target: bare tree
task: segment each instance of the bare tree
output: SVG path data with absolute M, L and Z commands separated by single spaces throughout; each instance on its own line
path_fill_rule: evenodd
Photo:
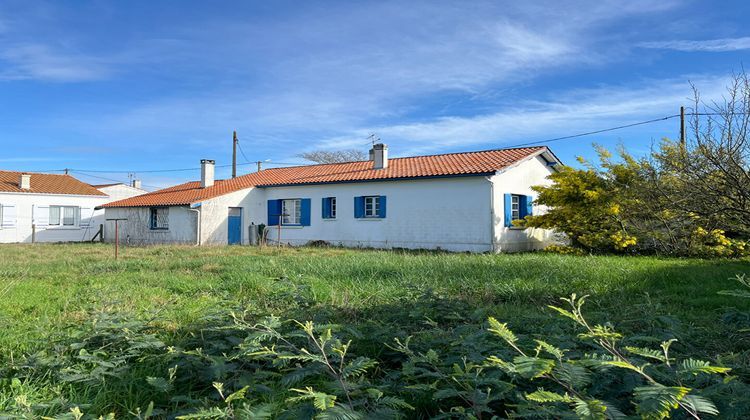
M 692 134 L 684 145 L 674 142 L 663 147 L 657 158 L 665 173 L 673 175 L 670 183 L 663 184 L 675 207 L 709 221 L 711 225 L 721 228 L 733 236 L 750 237 L 750 140 L 747 135 L 750 124 L 750 78 L 744 71 L 733 77 L 722 100 L 709 103 L 702 102 L 694 86 L 694 107 L 691 122 Z
M 357 161 L 362 161 L 367 159 L 367 155 L 362 151 L 355 149 L 347 149 L 343 150 L 337 150 L 333 151 L 319 150 L 307 152 L 297 155 L 297 156 L 309 161 L 322 164 L 350 162 Z

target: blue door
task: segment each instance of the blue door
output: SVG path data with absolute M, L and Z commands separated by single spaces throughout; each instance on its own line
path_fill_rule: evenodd
M 228 214 L 228 244 L 231 245 L 241 244 L 242 236 L 242 208 L 234 207 L 230 207 Z

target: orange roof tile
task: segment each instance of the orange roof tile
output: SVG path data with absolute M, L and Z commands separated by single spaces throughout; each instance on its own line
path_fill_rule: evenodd
M 198 180 L 134 197 L 105 204 L 101 207 L 128 207 L 188 205 L 250 187 L 270 187 L 275 186 L 391 180 L 426 177 L 443 177 L 469 175 L 490 174 L 532 156 L 548 150 L 545 146 L 523 148 L 505 149 L 389 159 L 389 166 L 384 169 L 373 169 L 371 161 L 362 161 L 343 163 L 310 165 L 268 169 L 226 180 L 217 180 L 213 186 L 202 189 Z
M 0 171 L 0 192 L 27 193 L 60 194 L 105 196 L 107 195 L 92 186 L 77 179 L 69 175 L 47 174 L 10 171 Z M 30 174 L 30 189 L 21 189 L 19 185 L 20 174 Z

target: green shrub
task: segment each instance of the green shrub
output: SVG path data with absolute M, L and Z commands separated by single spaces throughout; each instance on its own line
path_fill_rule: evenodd
M 392 313 L 394 325 L 382 320 L 355 327 L 327 323 L 326 307 L 313 307 L 316 321 L 300 322 L 269 315 L 257 307 L 234 312 L 224 308 L 171 338 L 159 333 L 160 315 L 140 321 L 116 312 L 93 312 L 86 323 L 72 328 L 70 337 L 50 344 L 48 350 L 15 358 L 0 371 L 0 414 L 19 417 L 93 418 L 102 415 L 193 418 L 459 418 L 523 417 L 538 418 L 698 417 L 706 414 L 738 419 L 750 410 L 750 387 L 732 373 L 731 366 L 677 355 L 674 339 L 648 336 L 625 337 L 607 323 L 591 324 L 581 311 L 585 298 L 566 298 L 567 308 L 549 307 L 568 323 L 547 322 L 538 326 L 535 334 L 514 334 L 506 324 L 427 292 L 417 305 L 404 306 Z M 288 296 L 290 306 L 306 306 L 305 298 Z M 55 394 L 38 394 L 44 384 L 56 384 Z

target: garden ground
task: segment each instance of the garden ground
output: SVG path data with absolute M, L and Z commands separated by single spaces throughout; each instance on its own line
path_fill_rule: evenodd
M 243 311 L 325 323 L 336 323 L 360 330 L 361 344 L 373 358 L 394 337 L 418 336 L 429 328 L 482 325 L 489 315 L 507 323 L 517 334 L 549 337 L 571 329 L 546 307 L 571 294 L 590 295 L 586 310 L 592 320 L 611 323 L 624 334 L 679 339 L 673 348 L 678 354 L 730 364 L 745 383 L 750 375 L 750 344 L 748 302 L 716 293 L 721 290 L 737 288 L 734 275 L 750 272 L 750 260 L 661 259 L 652 257 L 570 256 L 540 253 L 509 255 L 482 255 L 314 248 L 191 247 L 161 246 L 121 249 L 120 260 L 114 260 L 111 246 L 97 244 L 34 245 L 0 245 L 0 364 L 15 362 L 22 356 L 50 350 L 53 343 L 63 342 L 75 334 L 76 326 L 89 325 L 104 312 L 147 323 L 158 338 L 171 345 L 194 335 L 209 318 L 222 311 Z M 132 412 L 148 403 L 149 393 L 128 396 L 87 392 L 73 396 L 52 379 L 11 387 L 6 377 L 5 389 L 0 381 L 0 413 L 18 410 L 20 392 L 29 411 L 36 413 L 46 398 L 75 399 L 95 412 Z

